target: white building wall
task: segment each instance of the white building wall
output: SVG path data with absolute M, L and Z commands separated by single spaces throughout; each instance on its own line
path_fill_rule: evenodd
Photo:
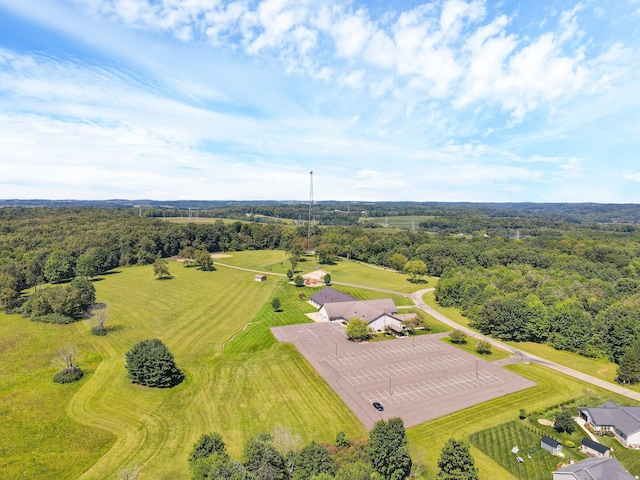
M 376 319 L 369 323 L 369 327 L 374 331 L 379 332 L 384 331 L 389 325 L 394 324 L 400 327 L 402 326 L 402 323 L 397 319 L 388 315 L 384 314 Z

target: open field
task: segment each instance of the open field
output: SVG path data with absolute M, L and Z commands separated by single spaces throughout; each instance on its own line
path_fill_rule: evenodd
M 332 280 L 336 282 L 350 283 L 409 294 L 422 288 L 433 287 L 437 281 L 437 277 L 425 277 L 426 283 L 415 284 L 410 282 L 407 275 L 392 270 L 355 261 L 343 259 L 338 260 L 335 265 L 319 265 L 315 256 L 303 255 L 296 268 L 296 274 L 305 274 L 320 268 L 330 273 Z M 268 272 L 285 274 L 290 267 L 286 252 L 279 250 L 262 251 L 225 252 L 229 257 L 215 259 L 215 263 L 221 263 Z
M 44 373 L 31 382 L 21 371 L 9 370 L 3 382 L 12 394 L 3 396 L 3 412 L 14 412 L 15 436 L 3 437 L 3 453 L 32 429 L 34 437 L 12 453 L 8 460 L 15 472 L 23 473 L 27 464 L 43 464 L 27 478 L 70 479 L 70 464 L 85 479 L 114 478 L 120 467 L 136 465 L 142 466 L 142 479 L 187 478 L 187 454 L 201 433 L 217 431 L 222 434 L 232 455 L 239 456 L 242 445 L 249 436 L 281 425 L 301 435 L 305 443 L 313 439 L 330 442 L 341 429 L 351 436 L 361 437 L 366 434 L 364 427 L 304 359 L 290 346 L 266 342 L 268 327 L 264 322 L 279 324 L 307 320 L 297 314 L 311 307 L 297 298 L 298 289 L 276 281 L 254 282 L 250 273 L 229 269 L 203 273 L 170 261 L 171 280 L 155 281 L 151 266 L 127 268 L 95 281 L 99 300 L 108 304 L 110 332 L 107 337 L 93 337 L 87 321 L 67 326 L 33 324 L 24 319 L 12 317 L 12 321 L 24 324 L 14 328 L 16 339 L 3 335 L 3 357 L 21 367 L 30 359 L 22 358 L 22 341 L 29 344 L 38 338 L 48 341 L 68 330 L 62 341 L 76 340 L 82 347 L 81 364 L 89 370 L 88 378 L 76 384 L 61 387 L 49 381 L 56 369 L 50 366 L 50 351 L 44 358 Z M 129 384 L 124 367 L 124 353 L 140 340 L 155 337 L 162 339 L 173 353 L 179 366 L 186 374 L 186 382 L 172 389 L 153 389 Z M 32 418 L 17 383 L 25 382 L 25 394 L 40 399 L 33 414 L 43 418 L 53 417 L 50 426 L 44 425 L 39 429 L 18 424 Z M 281 298 L 283 311 L 272 315 L 262 308 L 276 294 Z M 62 434 L 72 443 L 46 447 Z M 56 389 L 66 389 L 63 397 L 50 393 Z M 65 418 L 65 409 L 75 421 Z

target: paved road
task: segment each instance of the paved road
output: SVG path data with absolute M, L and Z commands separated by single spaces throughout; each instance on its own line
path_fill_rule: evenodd
M 411 297 L 416 305 L 431 316 L 453 328 L 461 330 L 471 337 L 488 342 L 496 347 L 508 351 L 514 355 L 504 363 L 531 362 L 537 363 L 572 377 L 619 394 L 626 397 L 640 402 L 640 393 L 575 370 L 511 346 L 493 338 L 484 335 L 461 325 L 425 304 L 422 298 L 424 294 L 434 290 L 433 288 L 422 289 L 410 295 L 405 293 L 354 284 L 338 282 L 331 282 L 336 284 L 372 290 L 387 293 Z M 213 262 L 217 265 L 266 275 L 285 276 L 287 275 L 233 266 L 223 263 Z
M 600 379 L 575 370 L 521 350 L 467 328 L 451 320 L 426 304 L 422 299 L 423 295 L 434 289 L 425 289 L 414 293 L 412 297 L 417 306 L 433 317 L 453 328 L 461 330 L 470 336 L 478 339 L 487 341 L 491 344 L 513 354 L 512 362 L 526 361 L 538 363 L 562 373 L 597 386 L 619 394 L 640 402 L 640 393 L 636 392 L 615 384 Z

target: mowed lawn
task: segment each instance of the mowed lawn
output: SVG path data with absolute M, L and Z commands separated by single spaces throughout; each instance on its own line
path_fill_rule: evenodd
M 239 457 L 243 443 L 249 436 L 282 426 L 300 435 L 306 443 L 311 440 L 330 441 L 340 429 L 353 436 L 362 436 L 366 434 L 363 426 L 304 359 L 289 345 L 277 344 L 270 338 L 269 325 L 305 320 L 296 315 L 296 307 L 301 313 L 308 305 L 297 298 L 296 289 L 276 280 L 258 283 L 249 272 L 221 268 L 213 272 L 201 272 L 170 261 L 169 266 L 173 280 L 154 280 L 151 267 L 136 267 L 124 269 L 97 282 L 98 300 L 108 304 L 109 323 L 114 329 L 107 337 L 95 337 L 90 334 L 88 325 L 79 325 L 78 330 L 82 341 L 91 343 L 103 359 L 93 376 L 84 383 L 70 401 L 68 410 L 71 417 L 84 424 L 111 432 L 117 438 L 113 447 L 80 477 L 90 479 L 113 477 L 122 467 L 139 466 L 142 470 L 141 478 L 158 479 L 188 478 L 187 455 L 200 434 L 217 431 L 222 434 L 232 455 Z M 187 378 L 183 384 L 171 389 L 152 389 L 131 384 L 126 377 L 124 354 L 137 342 L 149 338 L 159 338 L 166 343 Z M 276 291 L 283 299 L 283 311 L 272 316 L 265 309 Z
M 424 283 L 410 283 L 408 275 L 392 270 L 352 260 L 340 259 L 334 264 L 320 265 L 316 257 L 311 255 L 303 255 L 296 267 L 296 274 L 305 274 L 318 269 L 326 270 L 331 276 L 332 281 L 355 284 L 373 288 L 383 289 L 408 294 L 426 288 L 434 287 L 438 279 L 434 277 L 423 277 Z M 291 267 L 286 252 L 278 250 L 225 252 L 220 254 L 223 258 L 215 258 L 215 262 L 267 272 L 285 274 Z
M 17 315 L 0 315 L 0 451 L 0 479 L 63 479 L 74 478 L 88 468 L 109 449 L 116 438 L 107 431 L 87 426 L 69 419 L 66 409 L 71 398 L 93 376 L 100 359 L 91 346 L 83 337 L 78 335 L 77 325 L 48 325 L 32 322 Z M 57 351 L 69 344 L 76 344 L 82 352 L 82 366 L 86 373 L 85 378 L 74 384 L 60 385 L 53 382 L 52 377 L 60 368 L 54 360 Z

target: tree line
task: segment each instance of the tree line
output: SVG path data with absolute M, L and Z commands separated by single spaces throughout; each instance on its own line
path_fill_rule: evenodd
M 194 445 L 188 459 L 192 480 L 395 480 L 420 477 L 423 466 L 414 464 L 407 450 L 407 437 L 403 422 L 399 417 L 380 421 L 375 423 L 367 439 L 348 439 L 343 431 L 338 433 L 333 444 L 320 443 L 313 441 L 302 447 L 300 437 L 281 427 L 276 429 L 273 434 L 260 433 L 250 438 L 245 442 L 241 459 L 236 461 L 228 453 L 222 437 L 219 433 L 204 434 Z M 478 480 L 478 471 L 466 443 L 450 439 L 443 449 L 438 463 L 439 469 L 438 478 L 442 480 Z
M 591 356 L 605 356 L 618 363 L 636 339 L 640 339 L 639 297 L 640 289 L 640 244 L 634 225 L 615 222 L 594 224 L 592 220 L 606 220 L 607 212 L 617 219 L 634 218 L 636 209 L 626 206 L 596 208 L 560 206 L 548 209 L 520 206 L 518 210 L 505 207 L 433 205 L 429 207 L 442 219 L 449 212 L 448 222 L 470 221 L 472 235 L 453 235 L 420 231 L 388 232 L 378 228 L 312 225 L 309 244 L 307 226 L 215 221 L 209 224 L 179 224 L 141 217 L 130 209 L 79 208 L 0 208 L 0 308 L 16 312 L 25 302 L 24 290 L 47 282 L 59 286 L 77 277 L 90 278 L 119 266 L 154 263 L 157 259 L 182 253 L 192 258 L 195 265 L 207 269 L 205 255 L 210 252 L 256 249 L 284 249 L 294 260 L 307 251 L 314 251 L 320 263 L 331 263 L 341 257 L 358 260 L 404 271 L 416 282 L 422 275 L 439 276 L 436 296 L 441 305 L 459 307 L 479 330 L 505 340 L 547 342 L 556 348 Z M 51 292 L 31 302 L 31 309 L 46 315 L 62 309 L 68 312 L 74 308 L 53 306 L 62 304 Z M 497 218 L 522 228 L 522 236 L 486 234 Z M 398 211 L 417 208 L 413 205 L 394 205 Z M 368 206 L 370 211 L 383 212 L 384 208 L 376 204 Z M 587 215 L 583 223 L 574 219 L 580 215 Z

